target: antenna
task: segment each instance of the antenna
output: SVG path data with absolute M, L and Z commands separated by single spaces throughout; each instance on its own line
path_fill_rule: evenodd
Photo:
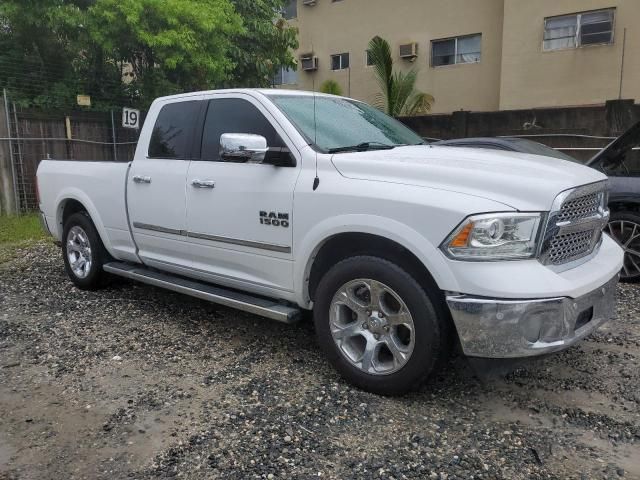
M 313 108 L 314 130 L 314 146 L 317 146 L 317 110 L 316 99 L 315 78 L 315 74 L 312 73 L 313 102 Z M 315 152 L 315 177 L 313 183 L 313 192 L 318 188 L 320 182 L 318 174 L 318 152 L 314 148 Z

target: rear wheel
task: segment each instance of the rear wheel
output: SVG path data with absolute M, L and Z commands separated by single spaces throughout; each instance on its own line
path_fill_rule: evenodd
M 85 290 L 92 290 L 97 289 L 104 285 L 107 275 L 102 268 L 108 256 L 96 229 L 88 214 L 80 212 L 70 216 L 64 225 L 62 251 L 63 258 L 67 275 L 78 288 Z
M 350 382 L 365 390 L 381 394 L 400 394 L 418 387 L 432 371 L 438 359 L 445 354 L 445 320 L 438 310 L 438 292 L 426 292 L 414 278 L 396 264 L 380 258 L 369 256 L 358 256 L 341 261 L 328 271 L 318 285 L 314 310 L 314 320 L 319 342 L 333 366 Z
M 624 262 L 621 272 L 621 281 L 633 282 L 640 281 L 640 214 L 636 212 L 626 211 L 621 212 L 614 212 L 605 230 L 625 251 Z

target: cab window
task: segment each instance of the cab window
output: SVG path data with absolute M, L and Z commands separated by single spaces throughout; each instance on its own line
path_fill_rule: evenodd
M 202 103 L 201 101 L 186 101 L 167 104 L 161 108 L 152 132 L 147 155 L 151 158 L 166 159 L 187 159 L 191 157 L 192 137 L 195 130 Z
M 286 146 L 272 125 L 258 109 L 258 108 L 248 101 L 234 98 L 223 98 L 210 100 L 204 125 L 202 142 L 201 159 L 207 161 L 226 161 L 220 157 L 220 136 L 226 133 L 243 133 L 260 135 L 266 138 L 267 144 L 270 150 L 286 149 Z

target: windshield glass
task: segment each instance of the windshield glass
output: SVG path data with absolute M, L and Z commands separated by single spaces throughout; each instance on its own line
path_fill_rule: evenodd
M 366 104 L 338 97 L 315 96 L 315 122 L 314 118 L 314 97 L 309 95 L 270 95 L 269 97 L 309 142 L 325 152 L 346 147 L 366 144 L 367 149 L 386 148 L 390 146 L 424 144 L 422 138 L 401 123 Z

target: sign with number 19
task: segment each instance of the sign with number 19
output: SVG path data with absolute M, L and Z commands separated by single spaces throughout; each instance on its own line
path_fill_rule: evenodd
M 123 108 L 122 119 L 122 126 L 126 128 L 138 129 L 140 122 L 140 111 L 135 109 Z

